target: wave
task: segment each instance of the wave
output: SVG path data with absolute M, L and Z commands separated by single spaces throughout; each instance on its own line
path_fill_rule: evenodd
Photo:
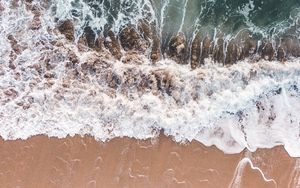
M 105 48 L 99 51 L 80 45 L 80 38 L 73 40 L 77 34 L 61 36 L 58 24 L 55 20 L 49 4 L 35 1 L 27 3 L 19 2 L 15 6 L 6 1 L 1 3 L 1 27 L 0 39 L 2 46 L 0 50 L 0 136 L 4 139 L 26 139 L 34 135 L 42 134 L 58 137 L 89 134 L 102 141 L 124 136 L 142 139 L 157 137 L 161 132 L 172 137 L 178 142 L 196 140 L 208 146 L 215 145 L 226 153 L 237 153 L 246 148 L 253 152 L 258 148 L 268 148 L 283 144 L 289 154 L 294 157 L 300 157 L 300 90 L 300 68 L 299 59 L 291 57 L 286 61 L 254 60 L 250 57 L 228 66 L 216 62 L 210 54 L 204 59 L 201 66 L 195 69 L 188 64 L 180 64 L 171 57 L 166 57 L 153 63 L 148 56 L 148 51 L 138 53 L 127 49 L 123 45 L 120 49 L 121 57 L 116 59 L 113 53 Z M 63 7 L 58 2 L 57 9 Z

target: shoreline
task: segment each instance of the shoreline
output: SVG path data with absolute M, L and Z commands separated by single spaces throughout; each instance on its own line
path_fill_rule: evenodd
M 162 135 L 155 140 L 139 140 L 127 138 L 115 138 L 107 142 L 100 142 L 89 136 L 78 136 L 63 138 L 56 138 L 40 135 L 24 140 L 5 141 L 0 139 L 0 156 L 3 160 L 0 167 L 0 184 L 6 187 L 13 187 L 17 186 L 26 187 L 38 186 L 47 187 L 99 187 L 99 185 L 106 187 L 226 187 L 270 187 L 293 187 L 298 185 L 299 171 L 300 171 L 299 158 L 293 158 L 289 156 L 282 146 L 277 146 L 271 149 L 260 149 L 252 153 L 246 150 L 237 154 L 225 154 L 214 146 L 206 147 L 197 141 L 193 141 L 184 145 L 174 142 L 168 137 Z

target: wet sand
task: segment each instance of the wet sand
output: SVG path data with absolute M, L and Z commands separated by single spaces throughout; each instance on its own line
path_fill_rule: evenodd
M 208 187 L 212 188 L 225 187 L 259 187 L 300 187 L 300 159 L 290 157 L 282 147 L 277 147 L 270 149 L 261 149 L 253 153 L 246 151 L 238 154 L 228 155 L 213 147 L 206 147 L 196 141 L 184 145 L 173 142 L 169 137 L 161 136 L 155 140 L 148 140 L 144 141 L 126 138 L 117 138 L 105 143 L 96 141 L 90 136 L 82 137 L 78 136 L 61 139 L 42 136 L 35 136 L 27 140 L 0 141 L 0 187 L 22 187 L 26 188 L 41 187 L 126 187 L 171 187 Z

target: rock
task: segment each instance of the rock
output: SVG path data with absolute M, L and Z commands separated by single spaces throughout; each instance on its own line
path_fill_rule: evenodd
M 1 14 L 5 9 L 3 5 L 2 6 L 2 2 L 0 2 L 0 16 Z
M 115 36 L 114 32 L 110 30 L 107 32 L 107 36 L 104 42 L 104 45 L 111 53 L 116 59 L 120 59 L 122 55 L 121 52 L 121 48 L 118 40 Z
M 88 43 L 86 38 L 84 34 L 80 36 L 78 40 L 77 44 L 79 51 L 83 52 L 84 51 L 88 51 Z
M 194 69 L 198 67 L 200 63 L 201 47 L 201 37 L 199 32 L 198 32 L 195 37 L 193 41 L 192 40 L 191 53 L 191 68 Z
M 207 35 L 202 42 L 202 49 L 200 63 L 202 65 L 204 64 L 204 60 L 209 57 L 210 49 L 211 40 L 210 39 Z
M 47 72 L 44 74 L 44 78 L 54 78 L 55 76 L 55 74 L 51 72 Z
M 162 94 L 166 93 L 167 95 L 171 96 L 172 92 L 172 81 L 173 83 L 172 77 L 167 71 L 157 70 L 158 71 L 154 71 L 149 77 L 149 80 L 153 82 L 149 84 L 151 85 L 150 86 L 151 90 L 157 94 L 157 92 L 160 92 Z
M 220 63 L 224 63 L 224 51 L 223 46 L 224 42 L 223 38 L 219 38 L 219 40 L 218 38 L 213 52 L 213 56 L 214 60 Z
M 269 42 L 268 41 L 262 49 L 262 58 L 266 60 L 270 60 L 269 61 L 274 59 L 275 50 L 274 49 L 271 43 Z
M 37 30 L 41 28 L 41 21 L 39 16 L 34 16 L 34 17 L 31 23 L 30 28 L 30 29 L 35 30 Z
M 277 51 L 277 60 L 282 62 L 285 61 L 285 54 L 284 49 L 280 46 Z
M 8 65 L 9 68 L 14 70 L 15 68 L 16 70 L 16 65 L 11 61 L 9 61 L 9 67 Z
M 84 37 L 86 38 L 87 46 L 91 48 L 94 48 L 95 40 L 96 35 L 95 34 L 91 27 L 89 26 L 88 26 L 84 28 Z
M 283 40 L 283 42 L 286 47 L 286 51 L 288 56 L 298 57 L 300 56 L 300 52 L 299 39 L 295 38 L 287 38 Z
M 242 58 L 243 59 L 250 56 L 255 54 L 257 47 L 257 42 L 254 40 L 249 38 L 247 39 L 246 40 L 243 47 Z
M 68 63 L 67 62 L 66 67 L 73 67 L 77 64 L 79 64 L 79 62 L 80 62 L 78 57 L 77 56 L 74 52 L 70 50 L 68 53 L 68 58 L 70 62 L 70 64 Z
M 74 25 L 72 21 L 70 20 L 67 20 L 63 21 L 63 22 L 59 24 L 58 29 L 62 34 L 64 34 L 67 39 L 71 41 L 74 41 L 75 37 L 74 36 Z
M 231 65 L 237 62 L 238 54 L 238 49 L 236 43 L 232 40 L 228 43 L 227 48 L 225 62 L 226 65 Z
M 96 38 L 94 49 L 98 52 L 99 52 L 103 51 L 104 47 L 104 37 L 102 36 L 98 36 L 97 40 Z
M 83 33 L 80 37 L 78 41 L 78 46 L 80 51 L 84 51 L 85 49 L 85 47 L 94 48 L 95 46 L 95 38 L 96 36 L 94 32 L 91 27 L 88 26 L 84 28 L 84 32 Z
M 121 83 L 121 78 L 116 74 L 112 72 L 107 72 L 107 76 L 106 79 L 109 87 L 116 89 L 117 89 L 117 88 Z
M 144 39 L 148 41 L 150 41 L 151 40 L 153 35 L 151 27 L 147 22 L 148 21 L 142 20 L 140 20 L 138 26 L 138 28 L 140 32 L 143 36 Z
M 185 37 L 183 33 L 181 32 L 174 36 L 170 39 L 168 51 L 168 54 L 172 59 L 181 64 L 183 64 L 185 59 L 186 46 L 185 45 Z
M 18 44 L 18 43 L 14 36 L 12 35 L 8 35 L 7 39 L 8 39 L 11 45 L 11 47 L 16 54 L 21 54 L 21 53 L 23 50 L 22 46 Z
M 125 28 L 120 32 L 119 36 L 121 44 L 121 45 L 125 51 L 131 50 L 142 51 L 143 51 L 141 43 L 141 38 L 138 32 L 133 27 L 129 26 Z
M 155 35 L 154 37 L 153 35 L 152 47 L 150 57 L 153 63 L 154 63 L 161 59 L 160 41 L 157 35 Z
M 15 89 L 11 88 L 6 90 L 5 89 L 4 94 L 9 97 L 16 98 L 18 95 L 18 93 Z

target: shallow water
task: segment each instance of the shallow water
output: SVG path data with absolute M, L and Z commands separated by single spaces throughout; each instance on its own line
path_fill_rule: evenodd
M 90 136 L 81 137 L 77 136 L 60 139 L 43 136 L 36 136 L 24 141 L 19 140 L 13 141 L 0 141 L 0 147 L 1 151 L 0 156 L 2 160 L 0 164 L 0 184 L 5 187 L 97 187 L 199 187 L 208 188 L 235 187 L 250 188 L 285 187 L 294 188 L 299 187 L 299 159 L 290 157 L 281 146 L 271 149 L 260 149 L 253 153 L 245 151 L 238 154 L 228 155 L 213 147 L 206 147 L 194 141 L 185 145 L 181 145 L 163 136 L 157 139 L 144 141 L 125 138 L 117 138 L 105 143 L 97 142 Z

